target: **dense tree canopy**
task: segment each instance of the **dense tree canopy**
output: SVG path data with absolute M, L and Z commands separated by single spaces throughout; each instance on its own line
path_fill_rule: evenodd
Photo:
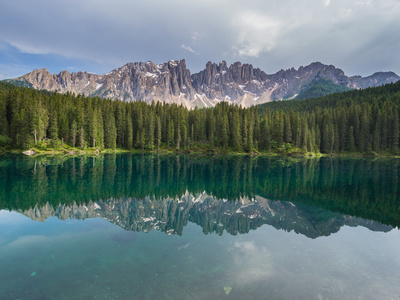
M 29 148 L 46 139 L 61 142 L 74 147 L 116 148 L 157 150 L 163 147 L 179 150 L 190 150 L 194 143 L 203 145 L 209 149 L 231 150 L 241 152 L 262 151 L 294 147 L 300 148 L 306 152 L 336 153 L 346 151 L 355 152 L 389 151 L 397 153 L 399 148 L 400 83 L 390 84 L 383 87 L 340 93 L 316 99 L 272 102 L 265 105 L 248 108 L 243 108 L 222 102 L 213 108 L 189 110 L 182 106 L 157 103 L 147 104 L 143 102 L 125 102 L 86 97 L 79 95 L 52 93 L 0 83 L 0 147 L 17 148 Z

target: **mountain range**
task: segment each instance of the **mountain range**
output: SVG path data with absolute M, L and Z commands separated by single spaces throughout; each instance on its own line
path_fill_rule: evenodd
M 224 60 L 219 64 L 208 62 L 204 70 L 197 73 L 192 74 L 186 66 L 186 61 L 182 60 L 173 60 L 157 65 L 152 62 L 143 62 L 129 63 L 106 74 L 101 75 L 85 72 L 70 73 L 64 70 L 58 74 L 52 74 L 46 69 L 35 70 L 18 78 L 5 80 L 14 84 L 63 93 L 68 92 L 104 98 L 119 99 L 123 101 L 143 101 L 147 102 L 158 101 L 181 104 L 188 108 L 201 107 L 212 107 L 221 101 L 225 101 L 246 107 L 277 100 L 314 97 L 340 91 L 378 86 L 400 80 L 399 76 L 392 72 L 378 72 L 368 77 L 356 76 L 349 77 L 341 70 L 332 65 L 326 65 L 319 62 L 314 62 L 307 66 L 282 70 L 274 74 L 267 74 L 259 68 L 255 68 L 250 64 L 234 63 L 229 66 Z

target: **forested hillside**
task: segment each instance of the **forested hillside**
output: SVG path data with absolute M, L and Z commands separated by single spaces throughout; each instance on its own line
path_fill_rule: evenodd
M 329 80 L 321 78 L 317 79 L 315 79 L 307 86 L 303 89 L 301 91 L 295 98 L 296 99 L 307 99 L 321 97 L 327 95 L 329 95 L 335 93 L 347 91 L 351 90 L 350 88 L 336 84 Z
M 182 106 L 154 103 L 150 105 L 140 102 L 125 102 L 86 97 L 78 95 L 42 92 L 31 89 L 0 83 L 0 147 L 5 149 L 41 147 L 45 141 L 55 144 L 59 141 L 66 145 L 83 149 L 89 147 L 113 149 L 117 147 L 129 149 L 156 150 L 160 148 L 176 149 L 180 151 L 201 147 L 210 150 L 243 152 L 260 151 L 287 151 L 294 149 L 304 152 L 338 153 L 343 152 L 356 152 L 369 153 L 385 151 L 394 154 L 398 152 L 399 138 L 400 83 L 386 85 L 382 87 L 346 92 L 308 100 L 284 101 L 270 103 L 245 109 L 237 106 L 220 103 L 213 108 L 188 110 Z

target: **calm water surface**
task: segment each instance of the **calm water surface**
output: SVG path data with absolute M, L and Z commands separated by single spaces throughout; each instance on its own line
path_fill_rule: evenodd
M 103 157 L 55 158 L 31 158 L 19 156 L 0 157 L 0 299 L 400 299 L 400 180 L 400 161 L 394 160 L 348 159 L 320 159 L 302 160 L 269 158 L 131 155 L 108 155 Z

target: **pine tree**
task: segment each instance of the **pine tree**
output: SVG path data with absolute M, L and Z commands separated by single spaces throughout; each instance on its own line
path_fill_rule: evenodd
M 100 109 L 98 109 L 96 113 L 97 113 L 97 121 L 96 125 L 97 129 L 97 137 L 96 135 L 97 144 L 98 148 L 102 149 L 104 146 L 104 124 L 102 114 Z
M 346 143 L 347 139 L 346 135 L 347 131 L 347 125 L 348 127 L 346 113 L 344 109 L 343 108 L 339 110 L 338 133 L 337 140 L 339 144 L 339 151 L 343 152 L 346 147 Z
M 140 133 L 140 140 L 139 138 L 140 148 L 141 146 L 142 151 L 144 151 L 145 141 L 145 132 L 144 128 L 143 128 Z
M 301 123 L 301 147 L 303 151 L 303 152 L 307 152 L 311 149 L 308 148 L 309 144 L 308 145 L 309 137 L 309 131 L 307 122 L 304 118 Z
M 379 110 L 376 117 L 375 128 L 374 126 L 373 137 L 373 147 L 372 145 L 373 151 L 377 152 L 380 151 L 381 145 L 381 128 L 382 122 L 381 124 L 382 116 L 382 115 L 380 111 Z
M 115 121 L 117 130 L 117 143 L 118 147 L 123 147 L 125 139 L 126 120 L 125 117 L 126 116 L 125 107 L 124 103 L 120 101 L 116 101 L 116 117 Z
M 337 153 L 339 152 L 339 147 L 340 143 L 339 138 L 339 133 L 338 128 L 336 125 L 332 128 L 334 128 L 334 139 L 333 143 L 332 152 Z
M 334 149 L 335 137 L 335 132 L 333 123 L 327 121 L 323 132 L 322 141 L 322 151 L 325 153 L 333 153 Z
M 354 152 L 356 151 L 355 146 L 354 134 L 354 130 L 353 126 L 350 126 L 349 133 L 349 138 L 348 147 L 350 152 Z
M 283 112 L 279 113 L 280 112 L 276 112 L 274 117 L 273 130 L 272 137 L 275 142 L 276 142 L 278 146 L 281 146 L 283 144 L 284 140 L 284 133 L 283 116 Z
M 59 138 L 68 143 L 69 137 L 69 127 L 67 115 L 64 113 L 63 113 L 59 115 L 59 122 L 58 126 L 59 130 Z
M 242 137 L 241 133 L 240 126 L 238 111 L 234 109 L 232 116 L 232 120 L 230 128 L 231 128 L 231 141 L 232 147 L 235 151 L 240 152 L 242 149 L 241 137 Z M 247 119 L 245 116 L 245 118 L 242 123 L 243 123 L 242 131 L 243 133 L 243 143 L 244 145 L 248 142 L 246 141 L 247 137 Z
M 176 129 L 176 149 L 179 150 L 180 150 L 181 134 L 181 128 L 179 119 L 178 118 Z
M 397 110 L 394 110 L 393 113 L 393 129 L 392 133 L 393 135 L 393 139 L 392 150 L 396 152 L 399 150 L 399 134 L 400 136 L 399 129 L 399 115 Z
M 154 117 L 154 113 L 151 109 L 148 115 L 147 126 L 146 125 L 147 129 L 146 135 L 148 138 L 148 148 L 151 150 L 155 149 L 154 148 L 154 136 L 155 126 Z
M 253 123 L 251 119 L 250 119 L 248 123 L 248 132 L 247 143 L 246 148 L 247 146 L 247 152 L 251 152 L 253 148 Z
M 46 130 L 48 126 L 49 118 L 47 111 L 47 110 L 40 101 L 39 101 L 32 103 L 32 106 L 30 118 L 31 130 L 34 137 L 35 144 L 36 144 L 42 140 L 46 135 Z
M 141 133 L 143 129 L 143 114 L 141 106 L 140 106 L 137 113 L 136 122 L 136 146 L 139 148 L 141 148 Z
M 128 114 L 126 117 L 126 127 L 127 125 L 126 132 L 127 137 L 126 148 L 129 150 L 131 150 L 133 146 L 133 129 L 132 120 L 130 116 Z
M 78 133 L 77 130 L 77 122 L 74 120 L 71 126 L 71 136 L 72 146 L 75 147 L 76 147 L 77 133 Z
M 292 132 L 290 119 L 289 115 L 285 114 L 284 115 L 284 142 L 287 143 L 291 143 L 292 139 Z
M 58 139 L 58 121 L 57 112 L 55 111 L 53 111 L 50 116 L 50 126 L 49 124 L 48 134 L 49 138 L 55 141 Z
M 157 150 L 159 153 L 161 143 L 162 133 L 162 129 L 161 124 L 160 117 L 157 117 L 156 129 L 157 135 L 156 133 L 157 143 Z
M 0 135 L 4 136 L 8 136 L 8 128 L 7 111 L 6 98 L 5 96 L 0 94 Z
M 222 145 L 224 149 L 227 149 L 229 144 L 229 124 L 227 114 L 225 113 L 222 118 L 222 126 L 221 130 L 222 136 Z
M 362 113 L 360 135 L 359 144 L 359 148 L 361 152 L 366 152 L 371 145 L 370 144 L 369 124 L 369 120 L 367 111 L 365 108 Z
M 80 130 L 79 143 L 80 149 L 84 149 L 85 145 L 85 134 L 84 129 L 82 126 Z
M 215 117 L 213 111 L 214 110 L 210 110 L 209 121 L 208 139 L 210 144 L 210 147 L 213 148 L 214 148 L 215 144 L 215 140 L 216 122 Z
M 314 150 L 320 152 L 321 150 L 321 132 L 318 124 L 317 123 L 315 130 L 315 146 L 316 150 Z
M 294 113 L 293 109 L 292 111 L 291 109 L 290 116 L 291 125 L 292 133 L 292 139 L 293 141 L 294 139 L 296 148 L 299 147 L 300 135 L 300 120 L 299 113 Z
M 104 129 L 105 129 L 104 134 L 104 142 L 105 148 L 111 149 L 115 149 L 117 145 L 117 130 L 115 122 L 115 118 L 113 112 L 110 110 L 106 112 L 104 119 L 104 124 L 105 122 Z
M 168 122 L 169 126 L 168 124 L 167 141 L 167 147 L 169 148 L 172 144 L 172 143 L 174 140 L 174 124 L 173 120 L 170 119 Z

